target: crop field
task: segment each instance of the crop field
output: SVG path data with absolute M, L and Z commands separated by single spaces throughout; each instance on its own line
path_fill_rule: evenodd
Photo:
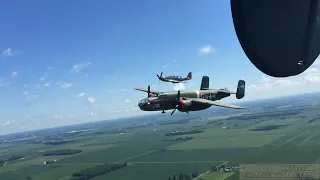
M 222 180 L 226 179 L 234 174 L 234 172 L 210 172 L 206 174 L 202 177 L 205 180 Z
M 200 179 L 208 180 L 225 179 L 231 180 L 238 179 L 238 172 L 211 172 L 210 169 L 214 166 L 224 165 L 236 167 L 240 164 L 251 163 L 320 163 L 320 135 L 319 104 L 315 103 L 307 110 L 299 111 L 289 106 L 278 108 L 274 114 L 269 108 L 267 113 L 263 114 L 260 107 L 259 114 L 250 109 L 250 113 L 240 113 L 233 115 L 225 115 L 220 118 L 208 115 L 197 118 L 186 116 L 178 116 L 172 119 L 166 114 L 166 118 L 161 117 L 150 120 L 145 117 L 141 121 L 137 119 L 127 121 L 122 124 L 117 122 L 107 124 L 89 125 L 95 130 L 69 134 L 70 129 L 37 137 L 45 139 L 42 143 L 38 143 L 37 139 L 0 144 L 0 160 L 3 164 L 0 168 L 0 179 L 11 180 L 31 180 L 43 180 L 71 180 L 73 173 L 107 163 L 127 163 L 128 166 L 91 178 L 95 180 L 112 179 L 165 180 L 174 175 L 198 173 Z M 73 150 L 79 150 L 81 153 L 73 154 L 43 156 L 44 151 L 50 151 Z M 172 132 L 183 132 L 180 136 Z M 19 156 L 25 158 L 13 158 Z M 49 164 L 43 162 L 54 162 Z M 282 110 L 285 115 L 281 115 Z
M 205 149 L 226 148 L 233 148 L 254 147 L 260 147 L 271 142 L 272 141 L 282 136 L 277 134 L 273 135 L 269 135 L 251 134 L 241 134 L 243 135 L 228 137 L 229 136 L 224 137 L 208 139 L 206 138 L 198 138 L 182 143 L 173 145 L 167 148 L 171 150 L 176 150 Z
M 206 162 L 208 163 L 199 163 L 195 162 L 193 163 L 167 163 L 155 164 L 157 163 L 149 164 L 137 164 L 131 165 L 128 167 L 120 171 L 111 172 L 111 173 L 94 178 L 94 180 L 103 180 L 107 178 L 110 179 L 150 179 L 159 180 L 168 179 L 168 177 L 174 174 L 178 175 L 178 174 L 182 172 L 185 173 L 191 173 L 196 171 L 201 172 L 205 172 L 212 163 Z

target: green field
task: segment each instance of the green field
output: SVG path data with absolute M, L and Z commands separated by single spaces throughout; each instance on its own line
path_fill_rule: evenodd
M 229 173 L 221 172 L 210 172 L 206 174 L 202 177 L 205 180 L 222 180 L 226 179 L 234 174 L 234 172 L 227 172 Z
M 93 178 L 94 180 L 111 179 L 118 179 L 161 180 L 180 173 L 189 174 L 196 172 L 202 175 L 197 179 L 237 179 L 239 172 L 210 172 L 210 167 L 224 164 L 230 166 L 237 166 L 244 163 L 320 163 L 320 121 L 307 122 L 318 115 L 319 107 L 317 103 L 312 109 L 285 118 L 273 117 L 251 118 L 251 120 L 238 120 L 231 117 L 224 119 L 208 116 L 200 120 L 195 118 L 187 121 L 182 120 L 187 116 L 173 119 L 173 123 L 168 122 L 170 117 L 166 118 L 164 123 L 160 120 L 148 120 L 149 126 L 145 125 L 146 120 L 142 121 L 144 126 L 136 127 L 139 121 L 125 122 L 125 126 L 120 123 L 113 125 L 106 126 L 99 125 L 96 130 L 75 135 L 64 134 L 45 136 L 48 140 L 73 140 L 65 144 L 57 145 L 34 144 L 29 142 L 17 142 L 0 145 L 0 160 L 4 161 L 13 155 L 24 155 L 26 159 L 7 162 L 5 166 L 0 167 L 0 179 L 13 180 L 19 179 L 23 180 L 30 176 L 34 179 L 55 180 L 63 180 L 72 179 L 72 174 L 78 171 L 106 163 L 128 162 L 128 166 Z M 83 150 L 78 154 L 70 155 L 42 156 L 42 152 L 49 150 L 58 150 L 61 149 L 68 149 Z M 185 132 L 199 129 L 204 129 L 203 133 L 181 135 L 177 136 L 164 136 L 172 131 L 180 131 Z M 175 137 L 186 137 L 186 136 L 195 138 L 191 140 L 175 141 Z M 58 160 L 52 164 L 44 165 L 44 161 Z M 113 133 L 122 127 L 123 133 Z M 287 111 L 291 108 L 281 108 Z M 306 118 L 300 118 L 303 114 Z M 170 139 L 172 141 L 161 141 Z

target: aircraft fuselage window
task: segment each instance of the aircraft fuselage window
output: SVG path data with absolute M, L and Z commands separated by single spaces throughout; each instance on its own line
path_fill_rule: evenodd
M 166 99 L 167 97 L 167 95 L 160 95 L 159 98 L 162 99 Z

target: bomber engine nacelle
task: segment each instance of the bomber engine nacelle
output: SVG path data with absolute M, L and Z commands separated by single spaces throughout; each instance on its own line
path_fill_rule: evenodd
M 191 108 L 192 104 L 191 100 L 179 100 L 178 107 L 177 109 L 181 112 L 188 112 Z
M 178 90 L 176 102 L 176 108 L 172 111 L 171 116 L 177 109 L 181 112 L 186 112 L 187 114 L 189 110 L 190 110 L 192 106 L 192 101 L 189 99 L 180 98 L 180 90 Z

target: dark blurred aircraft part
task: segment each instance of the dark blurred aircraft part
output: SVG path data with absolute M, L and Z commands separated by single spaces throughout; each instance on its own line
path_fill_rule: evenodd
M 285 77 L 298 75 L 303 72 L 312 65 L 315 60 L 319 55 L 320 49 L 320 0 L 231 0 L 231 8 L 234 26 L 239 41 L 245 53 L 252 63 L 262 72 L 270 76 L 277 77 Z
M 239 80 L 238 83 L 236 94 L 236 98 L 238 99 L 242 99 L 245 95 L 245 81 L 243 80 Z

